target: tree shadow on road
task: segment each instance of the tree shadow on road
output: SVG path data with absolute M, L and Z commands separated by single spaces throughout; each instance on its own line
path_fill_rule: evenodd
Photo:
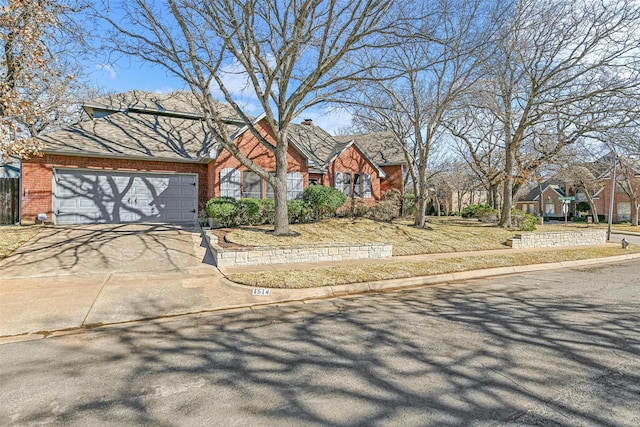
M 531 425 L 620 425 L 633 410 L 628 402 L 638 402 L 640 378 L 640 320 L 637 303 L 600 302 L 569 293 L 540 293 L 531 282 L 515 288 L 504 278 L 492 287 L 485 282 L 429 288 L 393 294 L 380 294 L 193 318 L 120 327 L 69 338 L 47 340 L 47 362 L 67 391 L 56 399 L 63 402 L 55 412 L 46 404 L 32 405 L 30 414 L 17 417 L 23 423 L 82 421 L 90 420 L 94 423 L 172 425 L 169 419 L 212 425 L 401 425 L 494 425 L 500 422 Z M 37 360 L 4 373 L 6 388 L 36 381 L 34 371 L 45 360 Z M 47 384 L 33 385 L 32 393 L 47 393 Z M 8 415 L 9 401 L 2 412 Z

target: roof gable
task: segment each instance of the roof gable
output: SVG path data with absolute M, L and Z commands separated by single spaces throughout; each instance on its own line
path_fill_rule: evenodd
M 342 142 L 353 140 L 357 142 L 359 147 L 378 165 L 382 166 L 387 165 L 391 165 L 406 164 L 406 160 L 403 147 L 394 134 L 390 132 L 375 132 L 377 133 L 335 136 L 335 139 Z
M 333 162 L 337 159 L 351 147 L 353 146 L 359 153 L 377 172 L 380 178 L 385 178 L 386 176 L 385 172 L 369 157 L 365 151 L 360 148 L 355 140 L 351 140 L 351 141 L 343 145 L 343 147 L 331 158 L 327 162 L 326 166 Z

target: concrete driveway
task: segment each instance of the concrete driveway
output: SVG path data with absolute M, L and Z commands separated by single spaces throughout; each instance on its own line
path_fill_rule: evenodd
M 0 262 L 0 336 L 6 336 L 149 318 L 208 309 L 221 290 L 215 287 L 222 275 L 208 257 L 198 229 L 168 225 L 107 225 L 48 227 L 10 256 Z

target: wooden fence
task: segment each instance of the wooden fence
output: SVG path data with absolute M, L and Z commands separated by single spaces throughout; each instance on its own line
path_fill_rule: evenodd
M 20 178 L 0 178 L 0 224 L 15 224 L 19 222 L 19 204 Z

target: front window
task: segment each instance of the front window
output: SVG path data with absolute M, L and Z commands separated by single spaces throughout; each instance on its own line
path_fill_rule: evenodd
M 247 198 L 251 198 L 262 199 L 262 180 L 255 172 L 249 171 L 245 171 L 243 174 L 243 185 L 242 191 L 243 197 Z
M 546 203 L 545 206 L 545 214 L 548 216 L 554 216 L 555 214 L 555 204 L 553 203 Z
M 300 199 L 303 197 L 303 185 L 304 181 L 302 173 L 298 172 L 291 172 L 287 174 L 287 200 Z
M 354 174 L 353 177 L 353 197 L 356 198 L 360 198 L 362 193 L 362 187 L 361 189 L 362 184 L 361 179 L 361 175 L 359 174 Z
M 220 195 L 223 197 L 230 197 L 238 200 L 241 196 L 241 190 L 240 173 L 237 169 L 229 168 L 224 168 L 220 173 Z

